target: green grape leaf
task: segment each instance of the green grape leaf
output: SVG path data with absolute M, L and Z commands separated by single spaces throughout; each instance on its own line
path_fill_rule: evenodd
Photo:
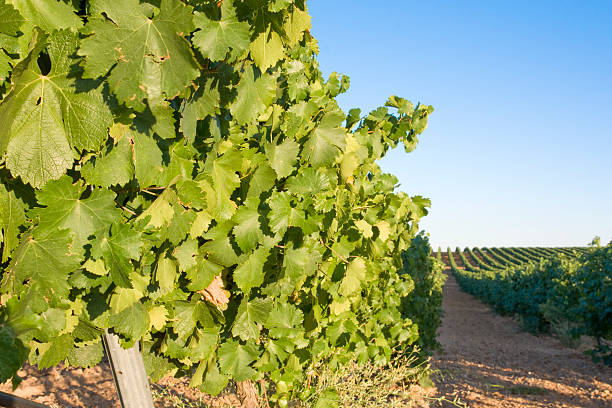
M 244 346 L 235 341 L 230 340 L 222 344 L 221 345 L 218 352 L 221 371 L 231 376 L 236 381 L 244 381 L 253 377 L 257 372 L 249 366 L 259 355 L 257 348 L 253 344 L 248 343 Z
M 243 298 L 232 326 L 232 335 L 240 338 L 245 341 L 250 340 L 255 340 L 259 338 L 262 324 L 266 322 L 272 306 L 272 299 L 256 298 L 249 301 L 245 298 Z
M 266 163 L 259 166 L 251 178 L 249 184 L 247 196 L 249 198 L 255 198 L 259 199 L 261 193 L 267 191 L 273 187 L 276 179 L 275 171 Z
M 210 229 L 204 236 L 205 239 L 209 240 L 202 245 L 200 249 L 201 253 L 207 254 L 209 259 L 213 262 L 223 266 L 229 267 L 236 264 L 238 262 L 238 258 L 229 240 L 228 234 L 234 224 L 230 222 L 225 222 Z
M 213 360 L 208 362 L 204 380 L 201 386 L 199 387 L 202 391 L 212 395 L 217 395 L 226 388 L 229 381 L 229 377 L 221 373 L 217 364 L 216 361 Z M 204 362 L 200 363 L 204 365 Z
M 4 383 L 13 377 L 26 361 L 28 356 L 28 350 L 16 336 L 9 327 L 2 325 L 0 328 L 0 349 L 4 351 L 0 355 L 0 383 Z
M 92 244 L 91 252 L 95 258 L 100 258 L 104 259 L 106 266 L 110 271 L 110 275 L 114 283 L 120 287 L 131 288 L 132 284 L 129 278 L 130 273 L 134 269 L 130 261 L 132 259 L 136 260 L 140 258 L 141 249 L 143 245 L 143 241 L 139 232 L 135 231 L 129 224 L 116 223 L 111 225 L 110 235 L 107 233 L 98 235 Z
M 156 353 L 151 342 L 143 341 L 141 344 L 141 354 L 142 352 L 145 368 L 147 373 L 150 377 L 152 381 L 156 382 L 163 378 L 168 371 L 172 370 L 172 365 L 170 361 Z
M 90 368 L 100 363 L 104 355 L 104 350 L 101 342 L 97 342 L 95 343 L 72 348 L 69 353 L 67 358 L 70 365 L 85 368 Z
M 254 68 L 250 66 L 244 70 L 237 88 L 237 96 L 235 101 L 231 103 L 229 107 L 230 111 L 239 124 L 250 123 L 263 113 L 272 102 L 275 96 L 275 78 L 269 75 L 264 74 L 255 80 L 254 73 Z
M 287 182 L 287 190 L 293 194 L 300 194 L 302 195 L 315 194 L 329 189 L 331 185 L 328 175 L 313 168 L 300 169 L 300 173 L 295 177 L 290 178 Z
M 189 351 L 189 357 L 195 360 L 199 360 L 199 361 L 208 359 L 214 351 L 218 343 L 219 337 L 218 331 L 215 327 L 214 329 L 205 329 L 207 330 L 196 329 L 194 333 L 191 337 L 188 345 Z
M 126 183 L 129 178 L 135 176 L 141 189 L 155 184 L 158 177 L 163 170 L 162 165 L 162 152 L 156 140 L 151 136 L 138 130 L 138 124 L 133 124 L 132 126 L 120 123 L 114 123 L 109 130 L 110 135 L 118 144 L 111 150 L 95 158 L 95 162 L 87 162 L 84 166 L 89 178 L 93 178 L 96 184 L 117 184 Z M 113 164 L 118 167 L 115 175 L 110 169 Z M 172 134 L 174 137 L 174 129 L 172 125 Z M 132 148 L 127 148 L 130 143 Z M 107 173 L 109 177 L 104 178 Z
M 277 338 L 293 338 L 298 336 L 303 332 L 300 328 L 303 324 L 303 312 L 293 305 L 285 303 L 276 303 L 270 312 L 266 325 L 270 330 L 269 332 L 270 336 Z
M 90 2 L 92 14 L 98 14 L 91 17 L 84 29 L 90 36 L 82 40 L 78 54 L 85 57 L 84 68 L 84 75 L 89 78 L 97 78 L 109 74 L 108 82 L 113 92 L 120 101 L 141 111 L 145 108 L 143 100 L 151 95 L 158 97 L 164 96 L 171 98 L 181 93 L 198 75 L 196 63 L 188 43 L 185 38 L 195 29 L 191 7 L 178 0 L 162 0 L 159 11 L 151 19 L 139 6 L 138 0 L 124 0 L 119 2 L 111 0 L 94 0 Z
M 366 265 L 363 259 L 359 258 L 354 258 L 349 264 L 346 269 L 346 271 L 341 283 L 338 293 L 343 296 L 347 296 L 352 294 L 358 291 L 361 287 L 362 283 L 365 279 L 366 275 Z
M 154 138 L 139 132 L 132 132 L 134 169 L 134 175 L 138 181 L 140 188 L 146 188 L 155 184 L 157 177 L 162 170 L 162 152 L 159 147 Z M 126 163 L 125 168 L 129 169 Z
M 266 145 L 265 151 L 271 166 L 275 171 L 279 179 L 289 176 L 293 172 L 295 164 L 297 160 L 300 147 L 298 143 L 291 138 L 288 138 L 278 145 Z
M 87 162 L 83 166 L 81 170 L 81 174 L 88 184 L 104 187 L 109 187 L 115 185 L 121 186 L 127 184 L 134 176 L 134 169 L 132 145 L 127 138 L 122 138 L 106 152 Z
M 189 269 L 187 272 L 187 277 L 191 282 L 188 287 L 191 291 L 199 291 L 205 289 L 211 283 L 215 276 L 218 276 L 222 272 L 223 268 L 222 266 L 205 259 L 199 259 L 197 265 L 197 267 Z
M 141 302 L 137 302 L 117 313 L 110 316 L 110 324 L 116 333 L 125 335 L 129 338 L 138 340 L 142 338 L 147 331 L 150 324 L 149 315 Z
M 71 349 L 72 349 L 74 340 L 71 334 L 64 334 L 57 337 L 53 340 L 48 348 L 41 356 L 38 362 L 38 368 L 41 369 L 47 368 L 58 365 L 62 361 L 67 359 Z
M 130 278 L 136 278 L 136 281 L 132 281 L 134 288 L 115 287 L 109 303 L 111 313 L 118 313 L 126 308 L 139 301 L 144 296 L 144 288 L 138 287 L 138 277 L 142 277 L 134 272 L 130 274 Z
M 234 151 L 230 151 L 217 158 L 208 161 L 205 170 L 205 174 L 212 179 L 212 191 L 208 200 L 209 206 L 213 208 L 212 214 L 221 219 L 230 219 L 236 209 L 236 204 L 231 200 L 231 196 L 234 191 L 240 184 L 240 179 L 236 171 L 240 170 L 242 166 L 242 160 L 241 155 Z
M 155 277 L 161 288 L 171 289 L 178 275 L 177 272 L 177 266 L 175 262 L 171 259 L 166 257 L 162 257 L 158 260 L 157 264 Z
M 192 40 L 194 45 L 198 48 L 204 57 L 214 61 L 223 60 L 231 49 L 233 55 L 239 55 L 248 48 L 250 41 L 250 23 L 238 21 L 232 0 L 225 0 L 220 4 L 221 16 L 220 20 L 210 20 L 204 13 L 196 12 L 195 19 L 195 25 L 201 29 L 195 32 Z
M 5 34 L 12 36 L 16 36 L 20 30 L 22 25 L 25 20 L 17 10 L 10 4 L 3 0 L 0 3 L 0 21 L 2 21 L 2 25 L 0 27 L 0 33 Z
M 355 225 L 362 235 L 363 237 L 368 238 L 372 238 L 373 234 L 372 226 L 366 221 L 366 220 L 362 219 L 361 220 L 355 221 Z
M 19 245 L 13 254 L 13 258 L 8 268 L 8 273 L 14 273 L 18 284 L 27 280 L 33 280 L 45 294 L 61 297 L 67 296 L 69 288 L 68 276 L 80 266 L 80 259 L 71 251 L 72 239 L 70 232 L 66 230 L 54 231 L 51 235 L 48 231 L 35 228 L 30 233 L 24 234 Z
M 179 199 L 179 201 L 183 207 L 201 209 L 205 207 L 206 203 L 203 191 L 199 183 L 195 181 L 190 179 L 184 180 L 178 180 L 176 187 Z
M 193 222 L 196 216 L 195 212 L 190 210 L 186 211 L 183 211 L 183 207 L 177 205 L 175 208 L 175 215 L 172 220 L 166 232 L 167 232 L 166 236 L 172 245 L 176 246 L 188 235 Z
M 166 188 L 155 200 L 150 206 L 137 217 L 137 221 L 148 218 L 148 225 L 158 228 L 162 227 L 167 227 L 170 223 L 174 216 L 174 210 L 173 205 L 175 205 L 177 201 L 177 196 L 175 190 L 172 188 Z
M 12 70 L 12 64 L 11 66 L 12 59 L 2 51 L 2 45 L 0 42 L 0 85 L 1 85 L 8 79 L 9 75 Z
M 398 113 L 403 114 L 411 114 L 414 109 L 414 105 L 409 101 L 403 98 L 394 95 L 390 96 L 385 104 L 385 106 L 398 108 Z
M 277 192 L 272 194 L 268 201 L 271 210 L 268 216 L 271 230 L 276 233 L 283 233 L 291 226 L 297 226 L 303 224 L 305 220 L 305 214 L 303 210 L 296 208 L 292 204 L 290 195 L 285 192 L 279 193 Z
M 411 196 L 409 203 L 411 213 L 410 216 L 411 219 L 417 221 L 421 219 L 424 216 L 428 214 L 427 208 L 431 206 L 431 201 L 429 198 L 425 198 L 421 196 Z
M 48 182 L 45 187 L 36 193 L 38 203 L 47 207 L 34 209 L 31 214 L 39 217 L 39 228 L 48 230 L 52 234 L 58 229 L 69 229 L 74 238 L 74 246 L 78 248 L 82 247 L 87 243 L 90 236 L 107 228 L 111 224 L 120 220 L 122 212 L 114 205 L 115 193 L 108 190 L 94 189 L 88 197 L 84 199 L 80 198 L 86 188 L 77 184 L 73 184 L 71 177 L 65 175 L 57 180 Z
M 157 331 L 161 331 L 164 327 L 168 319 L 168 310 L 162 305 L 157 305 L 148 310 L 151 327 L 156 329 Z
M 69 5 L 62 1 L 30 0 L 11 0 L 14 6 L 28 22 L 43 29 L 44 31 L 49 32 L 56 30 L 71 28 L 80 28 L 83 23 L 77 15 L 75 10 Z
M 78 34 L 67 31 L 59 31 L 50 35 L 46 45 L 41 35 L 29 57 L 17 65 L 13 75 L 14 87 L 0 105 L 0 119 L 5 125 L 0 128 L 0 154 L 7 153 L 6 165 L 15 176 L 20 176 L 26 182 L 37 188 L 42 186 L 49 180 L 59 178 L 68 168 L 72 167 L 75 155 L 72 148 L 96 150 L 107 136 L 107 129 L 112 122 L 112 116 L 99 90 L 92 90 L 86 93 L 76 93 L 70 70 L 76 60 L 70 58 L 78 44 Z M 51 69 L 47 75 L 43 75 L 37 63 L 37 58 L 45 45 L 51 62 Z
M 180 270 L 184 272 L 188 270 L 197 265 L 197 261 L 196 257 L 198 253 L 198 245 L 197 241 L 191 238 L 188 238 L 180 245 L 173 251 L 173 256 L 177 259 Z
M 302 153 L 311 164 L 316 168 L 333 164 L 336 158 L 345 147 L 346 143 L 346 130 L 340 127 L 345 118 L 344 114 L 340 111 L 333 111 L 326 114 L 305 144 Z
M 276 32 L 269 28 L 262 32 L 261 32 L 249 46 L 251 55 L 257 66 L 264 72 L 270 67 L 273 67 L 277 62 L 285 57 L 285 53 L 281 38 Z
M 263 239 L 263 234 L 259 220 L 258 204 L 258 200 L 248 199 L 244 205 L 240 207 L 231 220 L 237 224 L 233 229 L 233 233 L 237 243 L 241 250 L 245 253 L 255 248 L 259 242 Z
M 342 298 L 338 297 L 338 298 L 334 299 L 330 305 L 330 310 L 331 314 L 336 315 L 341 315 L 341 314 L 350 310 L 351 304 L 350 300 L 346 298 Z
M 192 224 L 190 229 L 189 234 L 192 239 L 196 239 L 198 237 L 202 236 L 208 229 L 211 223 L 212 219 L 211 215 L 206 211 L 202 211 L 197 213 L 195 218 Z
M 293 4 L 294 0 L 272 0 L 271 2 L 270 0 L 269 8 L 271 12 L 276 12 L 274 13 L 281 11 L 285 9 L 290 5 Z
M 292 279 L 300 279 L 312 275 L 316 270 L 317 266 L 321 259 L 321 255 L 317 252 L 308 250 L 305 246 L 297 249 L 291 248 L 286 248 L 283 262 L 283 266 L 288 277 Z
M 173 330 L 178 335 L 179 339 L 186 339 L 194 330 L 196 325 L 195 308 L 195 304 L 183 301 L 181 302 L 176 302 L 174 306 L 175 311 L 174 314 Z
M 317 398 L 316 403 L 313 408 L 338 408 L 339 404 L 341 401 L 338 391 L 334 388 L 327 388 L 320 393 Z
M 259 287 L 263 282 L 265 274 L 265 271 L 263 267 L 269 255 L 269 249 L 265 247 L 260 247 L 251 253 L 234 272 L 233 278 L 236 284 L 244 293 L 248 295 L 253 287 Z
M 161 186 L 167 186 L 176 180 L 177 176 L 181 176 L 185 178 L 192 178 L 192 174 L 195 162 L 194 161 L 195 149 L 190 145 L 181 140 L 174 142 L 169 146 L 163 148 L 165 160 L 166 164 L 169 156 L 169 163 L 163 167 L 163 171 L 159 175 L 155 184 Z
M 0 184 L 0 207 L 2 210 L 0 213 L 0 243 L 3 243 L 2 248 L 2 256 L 0 259 L 0 263 L 6 262 L 14 249 L 16 248 L 19 242 L 18 237 L 20 232 L 18 228 L 26 222 L 25 211 L 25 206 L 21 199 L 17 198 L 13 191 L 8 191 L 3 184 Z
M 293 8 L 293 10 L 284 21 L 283 28 L 286 35 L 288 44 L 291 46 L 297 45 L 301 39 L 304 31 L 310 30 L 311 26 L 311 18 L 307 11 L 301 10 L 298 8 Z
M 181 110 L 181 119 L 180 124 L 181 130 L 187 141 L 194 143 L 196 136 L 197 120 L 202 120 L 209 116 L 214 114 L 219 108 L 221 98 L 218 85 L 215 81 L 209 79 L 204 84 L 200 86 L 192 97 L 185 102 Z

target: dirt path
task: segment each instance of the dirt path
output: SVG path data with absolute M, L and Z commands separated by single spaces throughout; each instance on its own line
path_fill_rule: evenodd
M 445 312 L 439 338 L 444 350 L 432 359 L 432 367 L 439 371 L 435 379 L 440 395 L 452 401 L 456 396 L 473 408 L 533 408 L 537 407 L 564 408 L 612 408 L 612 368 L 595 365 L 579 351 L 563 347 L 558 340 L 549 336 L 534 336 L 521 330 L 518 322 L 511 318 L 498 316 L 485 305 L 460 289 L 454 277 L 450 275 L 444 289 L 443 308 Z M 448 403 L 443 403 L 441 407 L 453 407 Z

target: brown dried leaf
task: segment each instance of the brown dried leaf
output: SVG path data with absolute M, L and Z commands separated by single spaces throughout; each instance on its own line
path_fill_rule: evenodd
M 200 291 L 199 292 L 205 300 L 209 302 L 224 310 L 229 302 L 229 292 L 224 289 L 224 284 L 222 280 L 220 273 L 219 275 L 215 277 L 208 287 Z

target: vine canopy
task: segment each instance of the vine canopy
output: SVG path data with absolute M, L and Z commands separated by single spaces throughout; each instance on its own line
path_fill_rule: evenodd
M 362 116 L 358 108 L 344 114 L 335 97 L 349 88 L 349 78 L 333 73 L 325 80 L 316 62 L 317 44 L 310 32 L 310 18 L 304 0 L 188 1 L 174 0 L 74 1 L 0 0 L 0 231 L 2 279 L 0 289 L 0 382 L 13 378 L 26 359 L 42 368 L 63 362 L 88 368 L 102 359 L 101 330 L 108 329 L 120 335 L 126 347 L 139 340 L 149 373 L 156 379 L 167 373 L 190 376 L 192 385 L 216 394 L 230 381 L 265 379 L 276 383 L 276 398 L 281 402 L 319 360 L 338 365 L 352 358 L 386 362 L 397 345 L 427 344 L 432 339 L 419 339 L 419 328 L 400 305 L 422 287 L 402 266 L 401 252 L 409 248 L 430 200 L 395 191 L 398 179 L 382 172 L 375 162 L 400 143 L 411 152 L 433 109 L 392 95 L 384 106 Z

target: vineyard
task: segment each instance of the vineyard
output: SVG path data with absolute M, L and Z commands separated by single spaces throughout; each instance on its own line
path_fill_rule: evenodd
M 462 288 L 480 299 L 502 315 L 515 315 L 520 317 L 525 329 L 534 333 L 551 332 L 559 337 L 566 345 L 576 347 L 582 335 L 593 336 L 598 344 L 590 352 L 594 361 L 612 365 L 612 350 L 608 342 L 612 339 L 612 243 L 604 247 L 583 248 L 579 247 L 563 248 L 477 248 L 451 251 L 449 247 L 445 253 L 440 248 L 435 255 L 450 269 Z
M 82 369 L 102 371 L 124 408 L 154 408 L 150 384 L 175 380 L 207 397 L 229 392 L 243 408 L 272 407 L 376 407 L 411 400 L 398 391 L 416 387 L 423 402 L 459 402 L 424 394 L 432 388 L 430 360 L 443 349 L 440 339 L 444 283 L 448 278 L 504 316 L 520 317 L 523 328 L 533 333 L 551 333 L 575 348 L 583 336 L 596 339 L 589 352 L 594 362 L 612 365 L 612 245 L 583 247 L 487 247 L 432 251 L 429 235 L 418 226 L 432 205 L 428 198 L 399 191 L 399 177 L 384 172 L 379 163 L 392 149 L 415 150 L 435 108 L 392 95 L 370 112 L 342 109 L 337 98 L 349 89 L 349 77 L 334 72 L 324 77 L 318 61 L 319 45 L 311 33 L 311 18 L 305 0 L 0 0 L 0 388 L 0 404 L 34 404 L 4 392 L 17 390 L 27 373 Z M 444 264 L 456 278 L 445 275 Z

